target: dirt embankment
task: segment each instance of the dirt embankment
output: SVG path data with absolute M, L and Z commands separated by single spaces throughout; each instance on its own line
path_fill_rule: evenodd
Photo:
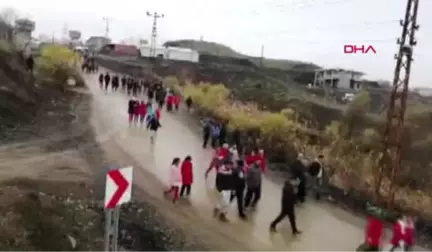
M 0 118 L 2 122 L 0 129 L 0 212 L 2 218 L 0 225 L 0 250 L 99 250 L 103 249 L 103 230 L 104 213 L 94 195 L 94 182 L 97 169 L 107 162 L 104 152 L 96 141 L 90 122 L 92 114 L 91 96 L 86 89 L 72 90 L 64 92 L 39 85 L 26 71 L 21 60 L 14 59 L 13 65 L 0 61 L 0 95 L 9 100 L 0 99 Z M 170 226 L 152 205 L 142 202 L 136 202 L 124 207 L 121 218 L 120 239 L 120 247 L 131 250 L 188 250 L 205 249 L 194 245 L 188 245 L 186 237 L 178 230 Z

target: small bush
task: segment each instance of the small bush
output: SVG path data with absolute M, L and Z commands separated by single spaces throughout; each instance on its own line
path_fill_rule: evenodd
M 259 131 L 255 141 L 268 150 L 269 157 L 276 161 L 282 160 L 286 162 L 286 157 L 294 157 L 296 152 L 301 152 L 309 156 L 315 156 L 322 152 L 326 157 L 326 168 L 331 169 L 329 182 L 334 185 L 346 191 L 358 191 L 372 196 L 379 155 L 381 148 L 377 148 L 380 144 L 380 136 L 375 129 L 369 128 L 362 131 L 359 138 L 347 138 L 347 135 L 351 135 L 356 122 L 363 119 L 369 105 L 370 99 L 367 93 L 361 93 L 347 111 L 341 121 L 332 121 L 322 132 L 309 128 L 306 124 L 298 120 L 296 111 L 290 108 L 284 109 L 278 113 L 261 110 L 254 103 L 244 103 L 230 99 L 230 91 L 224 85 L 206 83 L 179 85 L 175 78 L 169 77 L 166 82 L 185 97 L 191 97 L 199 109 L 219 119 L 228 120 L 230 128 L 246 131 L 255 130 Z M 396 208 L 416 213 L 420 213 L 424 216 L 432 217 L 432 209 L 426 207 L 426 203 L 432 202 L 432 198 L 425 192 L 411 190 L 405 187 L 400 186 L 396 192 Z M 389 188 L 389 179 L 384 177 L 383 188 Z M 311 143 L 310 138 L 316 139 Z
M 68 78 L 71 77 L 76 80 L 77 85 L 83 85 L 84 83 L 77 70 L 76 65 L 78 63 L 79 59 L 78 55 L 68 48 L 63 46 L 53 45 L 48 45 L 41 48 L 40 57 L 37 58 L 36 61 L 37 72 L 42 75 L 49 76 L 53 78 L 55 84 L 65 85 Z

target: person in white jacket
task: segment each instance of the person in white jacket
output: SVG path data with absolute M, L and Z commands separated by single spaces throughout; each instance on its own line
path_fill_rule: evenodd
M 173 203 L 175 203 L 179 198 L 179 190 L 182 184 L 182 178 L 180 166 L 180 158 L 177 157 L 173 159 L 170 169 L 169 189 L 165 191 L 164 190 L 164 195 L 168 195 L 171 194 Z
M 233 145 L 229 150 L 231 157 L 231 161 L 236 164 L 240 159 L 237 147 L 236 145 Z

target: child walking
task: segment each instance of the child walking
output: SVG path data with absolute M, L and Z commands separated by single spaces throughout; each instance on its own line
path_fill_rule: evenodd
M 143 101 L 142 100 L 139 106 L 139 111 L 140 123 L 141 127 L 143 126 L 145 119 L 146 114 L 147 112 L 146 103 Z
M 164 195 L 168 195 L 171 194 L 172 200 L 174 204 L 179 198 L 179 190 L 182 183 L 182 176 L 180 166 L 180 158 L 177 157 L 173 159 L 170 169 L 170 182 L 169 180 L 170 187 L 168 190 L 164 191 Z
M 180 100 L 181 100 L 179 95 L 174 95 L 174 106 L 176 111 L 180 110 L 179 109 L 180 104 Z
M 148 123 L 148 129 L 150 130 L 151 136 L 150 134 L 150 138 L 152 145 L 155 142 L 157 134 L 158 129 L 162 126 L 157 119 L 155 115 L 153 115 Z
M 187 156 L 184 160 L 181 165 L 182 182 L 182 186 L 180 192 L 180 197 L 186 196 L 186 197 L 190 196 L 191 190 L 191 186 L 193 182 L 193 171 L 192 160 L 191 156 Z

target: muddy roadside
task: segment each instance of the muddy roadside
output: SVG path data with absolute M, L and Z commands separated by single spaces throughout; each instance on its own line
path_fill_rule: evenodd
M 96 141 L 90 121 L 92 115 L 91 96 L 84 88 L 80 90 L 70 91 L 62 96 L 52 97 L 41 112 L 31 124 L 17 126 L 13 132 L 4 132 L 7 136 L 0 147 L 0 213 L 3 217 L 0 223 L 0 250 L 101 250 L 103 243 L 103 229 L 104 213 L 94 196 L 94 176 L 96 168 L 108 162 L 105 152 Z M 158 208 L 144 201 L 137 201 L 123 207 L 120 232 L 120 246 L 129 250 L 199 250 L 207 249 L 197 240 L 193 241 L 161 214 Z

